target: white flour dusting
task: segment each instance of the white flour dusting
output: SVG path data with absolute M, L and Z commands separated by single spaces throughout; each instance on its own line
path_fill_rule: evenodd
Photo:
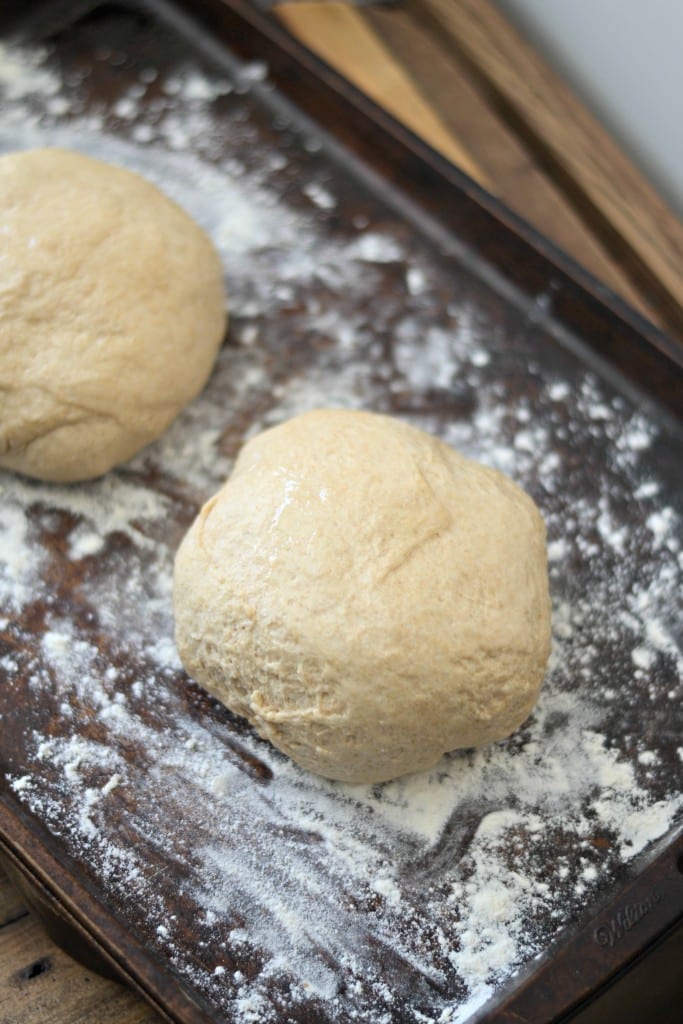
M 20 690 L 36 709 L 34 724 L 2 767 L 15 798 L 37 815 L 86 868 L 140 939 L 170 962 L 180 977 L 235 1021 L 275 1022 L 281 1007 L 307 1005 L 331 1019 L 463 1023 L 607 889 L 619 871 L 671 828 L 682 805 L 671 767 L 676 749 L 683 662 L 676 632 L 683 563 L 667 439 L 656 424 L 546 338 L 532 344 L 521 313 L 505 335 L 488 321 L 482 287 L 411 235 L 357 216 L 335 230 L 326 219 L 344 217 L 342 192 L 319 170 L 316 142 L 281 133 L 282 146 L 264 144 L 252 123 L 261 107 L 250 91 L 268 77 L 262 63 L 214 79 L 188 63 L 169 72 L 147 65 L 125 79 L 120 95 L 109 102 L 88 91 L 88 71 L 55 70 L 48 53 L 0 49 L 0 150 L 48 143 L 71 146 L 139 171 L 164 188 L 211 232 L 225 263 L 232 319 L 230 338 L 208 387 L 159 442 L 102 480 L 74 487 L 48 486 L 0 473 L 0 659 L 10 696 Z M 536 712 L 510 740 L 485 750 L 454 753 L 431 772 L 372 787 L 348 787 L 306 774 L 205 699 L 182 675 L 173 643 L 171 595 L 173 553 L 195 510 L 224 478 L 243 439 L 298 412 L 326 404 L 393 412 L 511 475 L 534 495 L 547 519 L 555 639 L 549 673 Z M 187 949 L 185 913 L 191 915 L 197 946 Z M 176 900 L 154 879 L 172 873 Z M 0 733 L 11 724 L 11 698 L 0 716 Z

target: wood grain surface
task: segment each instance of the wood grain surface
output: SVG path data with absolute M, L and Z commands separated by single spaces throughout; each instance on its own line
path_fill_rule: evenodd
M 324 3 L 298 1 L 279 5 L 276 11 L 279 18 L 300 41 L 341 72 L 361 90 L 427 141 L 436 149 L 485 187 L 493 187 L 493 182 L 454 133 L 449 131 L 440 113 L 423 94 L 419 84 L 403 66 L 400 54 L 394 55 L 373 28 L 369 18 L 348 4 L 335 2 Z
M 0 867 L 0 1020 L 5 1024 L 125 1024 L 155 1024 L 162 1019 L 140 999 L 118 983 L 101 978 L 82 967 L 53 943 L 35 917 L 30 914 L 4 872 Z
M 654 322 L 677 334 L 683 333 L 683 226 L 605 131 L 487 1 L 470 3 L 452 0 L 413 0 L 397 7 L 370 6 L 355 10 L 340 2 L 315 3 L 293 0 L 275 7 L 278 18 L 302 42 L 533 225 Z M 431 117 L 422 116 L 426 106 Z
M 603 240 L 614 262 L 636 283 L 643 296 L 658 309 L 664 322 L 679 333 L 683 328 L 683 226 L 591 114 L 487 0 L 408 0 L 409 7 L 429 24 L 441 43 L 464 59 L 491 104 L 499 109 L 550 177 L 559 184 L 569 204 L 581 212 L 595 235 Z
M 505 203 L 648 317 L 657 321 L 658 313 L 611 255 L 602 241 L 567 200 L 560 186 L 543 168 L 501 113 L 489 101 L 465 66 L 450 49 L 440 43 L 418 15 L 403 9 L 369 8 L 365 16 L 406 71 L 421 88 L 429 104 L 438 111 L 453 136 L 460 140 L 485 177 L 482 183 Z
M 683 322 L 683 231 L 678 221 L 590 116 L 487 3 L 475 0 L 411 0 L 409 9 L 354 9 L 342 4 L 293 3 L 280 6 L 276 15 L 296 36 L 478 182 L 506 202 L 654 322 L 680 332 Z M 161 1019 L 137 997 L 116 983 L 100 978 L 81 967 L 53 944 L 0 870 L 0 1021 L 12 1024 L 150 1024 Z

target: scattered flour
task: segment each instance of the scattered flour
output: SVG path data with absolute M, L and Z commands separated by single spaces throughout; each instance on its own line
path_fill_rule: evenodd
M 0 738 L 18 696 L 35 710 L 35 726 L 10 744 L 2 767 L 11 790 L 87 868 L 139 939 L 168 960 L 183 981 L 235 1019 L 266 1024 L 282 1018 L 276 1006 L 312 1004 L 334 1018 L 389 1022 L 397 1005 L 418 1024 L 463 1024 L 606 890 L 618 871 L 670 829 L 682 807 L 671 765 L 680 761 L 681 652 L 676 630 L 681 589 L 680 518 L 659 426 L 565 352 L 559 374 L 547 338 L 535 344 L 510 323 L 510 342 L 488 319 L 480 285 L 412 236 L 358 216 L 345 220 L 341 193 L 321 170 L 318 142 L 281 129 L 282 149 L 261 142 L 252 87 L 268 83 L 263 63 L 237 68 L 232 79 L 205 75 L 198 67 L 141 68 L 109 104 L 94 91 L 86 104 L 82 79 L 58 72 L 48 52 L 0 48 L 0 150 L 42 144 L 69 145 L 140 171 L 162 186 L 210 231 L 226 264 L 232 331 L 209 386 L 157 443 L 105 479 L 67 489 L 0 474 L 0 661 L 8 681 L 0 700 Z M 548 523 L 554 640 L 549 674 L 535 714 L 509 741 L 484 750 L 453 753 L 433 771 L 373 787 L 350 787 L 309 776 L 208 701 L 183 677 L 173 643 L 171 592 L 173 552 L 198 506 L 224 479 L 243 440 L 267 426 L 321 404 L 393 412 L 514 476 L 539 502 Z M 191 913 L 198 946 L 185 947 L 183 913 Z M 178 885 L 174 894 L 155 882 L 159 863 Z M 522 399 L 507 381 L 525 380 Z M 40 709 L 60 709 L 47 722 Z
M 336 205 L 336 200 L 332 194 L 320 184 L 316 183 L 310 183 L 303 186 L 302 191 L 314 204 L 323 210 L 332 210 Z

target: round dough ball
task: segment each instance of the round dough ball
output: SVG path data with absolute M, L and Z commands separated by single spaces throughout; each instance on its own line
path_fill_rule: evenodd
M 186 670 L 233 711 L 249 719 L 259 733 L 311 771 L 347 782 L 376 782 L 433 766 L 447 750 L 486 744 L 507 736 L 526 719 L 536 700 L 550 649 L 550 616 L 544 523 L 532 499 L 502 474 L 466 459 L 442 442 L 398 420 L 365 412 L 324 410 L 301 415 L 247 442 L 228 481 L 200 512 L 177 553 L 174 586 L 177 647 Z
M 56 149 L 41 149 L 0 156 L 0 465 L 40 479 L 67 482 L 99 476 L 160 436 L 180 410 L 199 393 L 209 376 L 226 329 L 225 297 L 221 262 L 209 238 L 182 209 L 137 174 L 73 152 Z

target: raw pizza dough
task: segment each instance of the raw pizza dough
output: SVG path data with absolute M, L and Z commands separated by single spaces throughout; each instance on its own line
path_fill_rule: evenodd
M 400 421 L 368 412 L 322 410 L 301 415 L 247 442 L 226 485 L 202 509 L 177 552 L 174 586 L 177 648 L 188 673 L 285 753 L 313 772 L 348 782 L 376 782 L 433 766 L 446 750 L 483 745 L 507 736 L 526 719 L 536 700 L 550 650 L 550 616 L 544 523 L 532 499 L 502 474 L 466 459 L 444 443 Z
M 224 285 L 220 259 L 208 237 L 182 209 L 137 174 L 67 150 L 43 149 L 0 156 L 0 465 L 43 480 L 74 481 L 98 476 L 157 438 L 207 381 L 224 335 L 226 322 Z

